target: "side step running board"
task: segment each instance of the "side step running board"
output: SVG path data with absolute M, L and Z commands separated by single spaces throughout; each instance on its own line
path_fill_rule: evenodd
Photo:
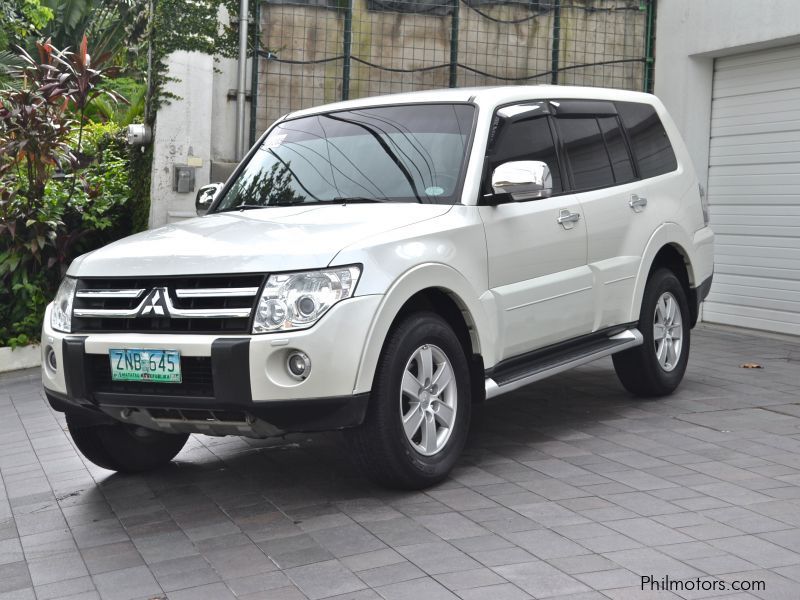
M 517 389 L 550 376 L 639 345 L 643 344 L 643 336 L 637 329 L 632 328 L 607 338 L 596 339 L 573 348 L 568 351 L 557 352 L 534 359 L 529 363 L 507 372 L 495 373 L 485 381 L 486 398 L 489 399 Z

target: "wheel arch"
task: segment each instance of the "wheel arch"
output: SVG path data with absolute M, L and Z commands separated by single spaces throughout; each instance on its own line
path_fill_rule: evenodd
M 678 277 L 686 293 L 689 306 L 691 327 L 696 324 L 698 317 L 698 304 L 696 298 L 696 287 L 697 283 L 694 269 L 693 245 L 687 234 L 677 224 L 667 223 L 658 229 L 649 240 L 638 272 L 633 301 L 629 318 L 630 322 L 638 321 L 645 288 L 651 274 L 659 268 L 668 268 Z
M 453 329 L 460 341 L 470 363 L 474 395 L 481 399 L 481 393 L 484 388 L 484 363 L 486 351 L 492 355 L 493 349 L 485 332 L 490 331 L 489 318 L 471 285 L 456 271 L 444 264 L 417 266 L 399 278 L 386 294 L 373 321 L 361 358 L 354 393 L 360 393 L 371 389 L 378 360 L 387 337 L 402 319 L 413 312 L 427 310 L 439 314 Z

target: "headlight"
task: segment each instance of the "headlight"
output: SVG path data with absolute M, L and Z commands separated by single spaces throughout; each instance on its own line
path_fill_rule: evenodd
M 55 330 L 66 333 L 71 333 L 71 321 L 73 300 L 77 281 L 70 277 L 65 277 L 62 282 L 55 297 L 51 314 L 51 327 Z
M 253 326 L 253 334 L 285 330 L 304 329 L 310 327 L 336 303 L 352 296 L 361 273 L 360 267 L 356 266 L 343 267 L 313 271 L 270 275 L 258 304 Z

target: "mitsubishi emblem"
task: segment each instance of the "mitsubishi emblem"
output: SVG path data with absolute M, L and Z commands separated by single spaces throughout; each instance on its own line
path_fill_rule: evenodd
M 160 288 L 153 288 L 145 300 L 139 314 L 140 317 L 150 316 L 157 317 L 170 317 L 167 305 L 167 295 L 168 293 L 166 288 Z

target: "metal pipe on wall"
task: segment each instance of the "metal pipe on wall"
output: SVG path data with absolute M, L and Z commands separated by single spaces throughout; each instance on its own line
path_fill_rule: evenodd
M 646 24 L 645 47 L 643 86 L 643 91 L 649 93 L 653 93 L 653 76 L 654 58 L 653 54 L 654 46 L 654 21 L 656 6 L 656 0 L 645 0 L 646 4 Z
M 236 134 L 235 139 L 236 161 L 241 160 L 245 155 L 247 148 L 245 132 L 247 65 L 248 27 L 248 13 L 249 11 L 248 0 L 240 0 L 239 13 L 239 44 L 238 67 L 236 111 Z
M 261 0 L 255 0 L 253 11 L 253 22 L 252 41 L 253 49 L 252 53 L 251 76 L 251 96 L 249 138 L 249 146 L 252 147 L 256 140 L 257 136 L 257 121 L 259 65 L 260 56 L 259 52 L 260 48 L 260 4 Z
M 347 5 L 345 6 L 343 40 L 343 59 L 342 82 L 342 100 L 348 100 L 350 95 L 351 60 L 352 46 L 352 34 L 353 4 L 354 0 L 347 0 Z
M 561 29 L 561 4 L 560 0 L 555 0 L 553 6 L 552 48 L 551 53 L 551 83 L 557 86 L 559 78 L 559 59 L 560 51 Z
M 460 19 L 459 14 L 460 0 L 452 0 L 451 30 L 450 47 L 449 87 L 453 88 L 457 87 L 458 50 L 459 40 L 459 33 Z

